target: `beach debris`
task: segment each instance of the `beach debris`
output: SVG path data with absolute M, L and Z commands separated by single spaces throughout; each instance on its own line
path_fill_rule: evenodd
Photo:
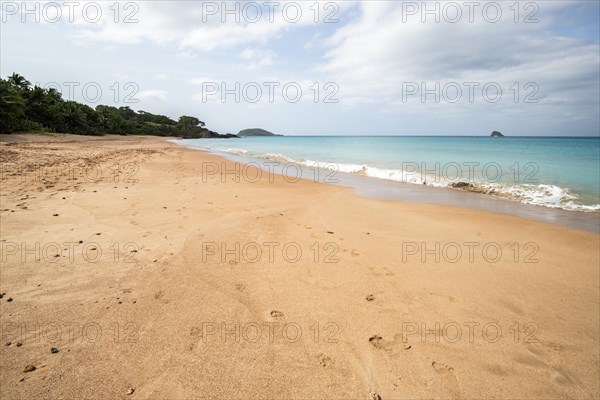
M 334 232 L 332 231 L 327 231 L 328 234 L 334 234 Z
M 32 372 L 36 370 L 36 367 L 34 365 L 30 364 L 28 364 L 23 370 L 23 372 L 27 373 L 28 372 Z
M 56 348 L 54 347 L 53 346 L 50 350 L 52 354 L 55 354 L 59 352 L 60 351 Z
M 13 300 L 12 296 L 11 298 L 10 296 L 7 300 L 7 302 L 12 302 Z
M 332 364 L 332 362 L 333 362 L 331 358 L 323 354 L 320 354 L 319 359 L 321 366 L 326 367 Z
M 6 345 L 7 347 L 11 345 L 13 343 L 9 341 L 5 343 L 5 347 Z
M 369 338 L 369 342 L 375 347 L 379 349 L 383 348 L 383 342 L 382 344 L 383 339 L 382 337 L 378 335 L 375 335 Z
M 22 346 L 22 342 L 20 341 L 19 340 L 16 344 L 16 347 L 21 347 Z
M 374 400 L 382 400 L 381 396 L 377 393 L 373 392 L 372 394 L 371 392 L 371 399 Z
M 284 313 L 280 311 L 274 310 L 272 311 L 271 311 L 270 315 L 275 318 L 279 318 L 284 316 Z
M 406 347 L 405 345 L 404 350 L 408 350 L 411 349 L 412 346 L 410 345 L 407 346 Z
M 132 395 L 135 391 L 135 389 L 133 388 L 129 388 L 126 393 L 126 395 Z
M 375 298 L 373 294 L 370 294 L 366 296 L 366 300 L 370 302 L 374 300 Z

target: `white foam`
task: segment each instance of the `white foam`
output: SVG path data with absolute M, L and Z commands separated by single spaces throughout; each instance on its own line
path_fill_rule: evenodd
M 425 185 L 435 187 L 444 187 L 451 188 L 455 180 L 447 180 L 442 177 L 413 171 L 405 171 L 401 169 L 389 169 L 374 167 L 364 164 L 351 164 L 306 160 L 296 160 L 281 154 L 273 154 L 269 153 L 263 154 L 251 152 L 246 150 L 230 148 L 222 151 L 233 154 L 251 156 L 286 163 L 291 163 L 313 168 L 365 176 L 373 178 L 413 184 Z M 592 205 L 582 205 L 575 202 L 577 196 L 571 193 L 569 189 L 550 184 L 528 185 L 513 185 L 471 181 L 472 186 L 469 190 L 517 201 L 528 204 L 575 211 L 600 212 L 600 204 Z

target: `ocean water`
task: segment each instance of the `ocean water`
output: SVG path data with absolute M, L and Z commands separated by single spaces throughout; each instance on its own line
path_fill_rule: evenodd
M 600 212 L 600 138 L 532 137 L 506 137 L 502 138 L 480 137 L 370 136 L 287 136 L 283 137 L 254 137 L 226 139 L 192 139 L 175 141 L 185 146 L 304 165 L 311 168 L 325 168 L 332 171 L 368 176 L 373 178 L 471 191 L 509 199 L 524 203 L 568 210 L 591 212 Z

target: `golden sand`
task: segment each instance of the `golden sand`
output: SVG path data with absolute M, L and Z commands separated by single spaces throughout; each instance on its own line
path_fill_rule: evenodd
M 68 135 L 8 135 L 0 145 L 3 172 L 0 195 L 1 241 L 0 298 L 0 398 L 182 398 L 277 399 L 524 398 L 599 398 L 599 235 L 514 217 L 454 207 L 372 199 L 356 196 L 351 189 L 302 180 L 295 182 L 246 169 L 237 180 L 235 164 L 204 152 L 182 148 L 161 138 L 108 136 L 97 138 Z

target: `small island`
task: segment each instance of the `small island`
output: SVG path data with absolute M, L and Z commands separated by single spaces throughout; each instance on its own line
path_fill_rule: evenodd
M 263 129 L 258 128 L 254 128 L 252 129 L 245 129 L 240 131 L 237 135 L 237 136 L 242 137 L 263 136 L 281 136 L 283 135 L 278 135 L 270 132 Z
M 503 137 L 505 136 L 501 133 L 497 131 L 493 131 L 491 134 L 491 137 Z

